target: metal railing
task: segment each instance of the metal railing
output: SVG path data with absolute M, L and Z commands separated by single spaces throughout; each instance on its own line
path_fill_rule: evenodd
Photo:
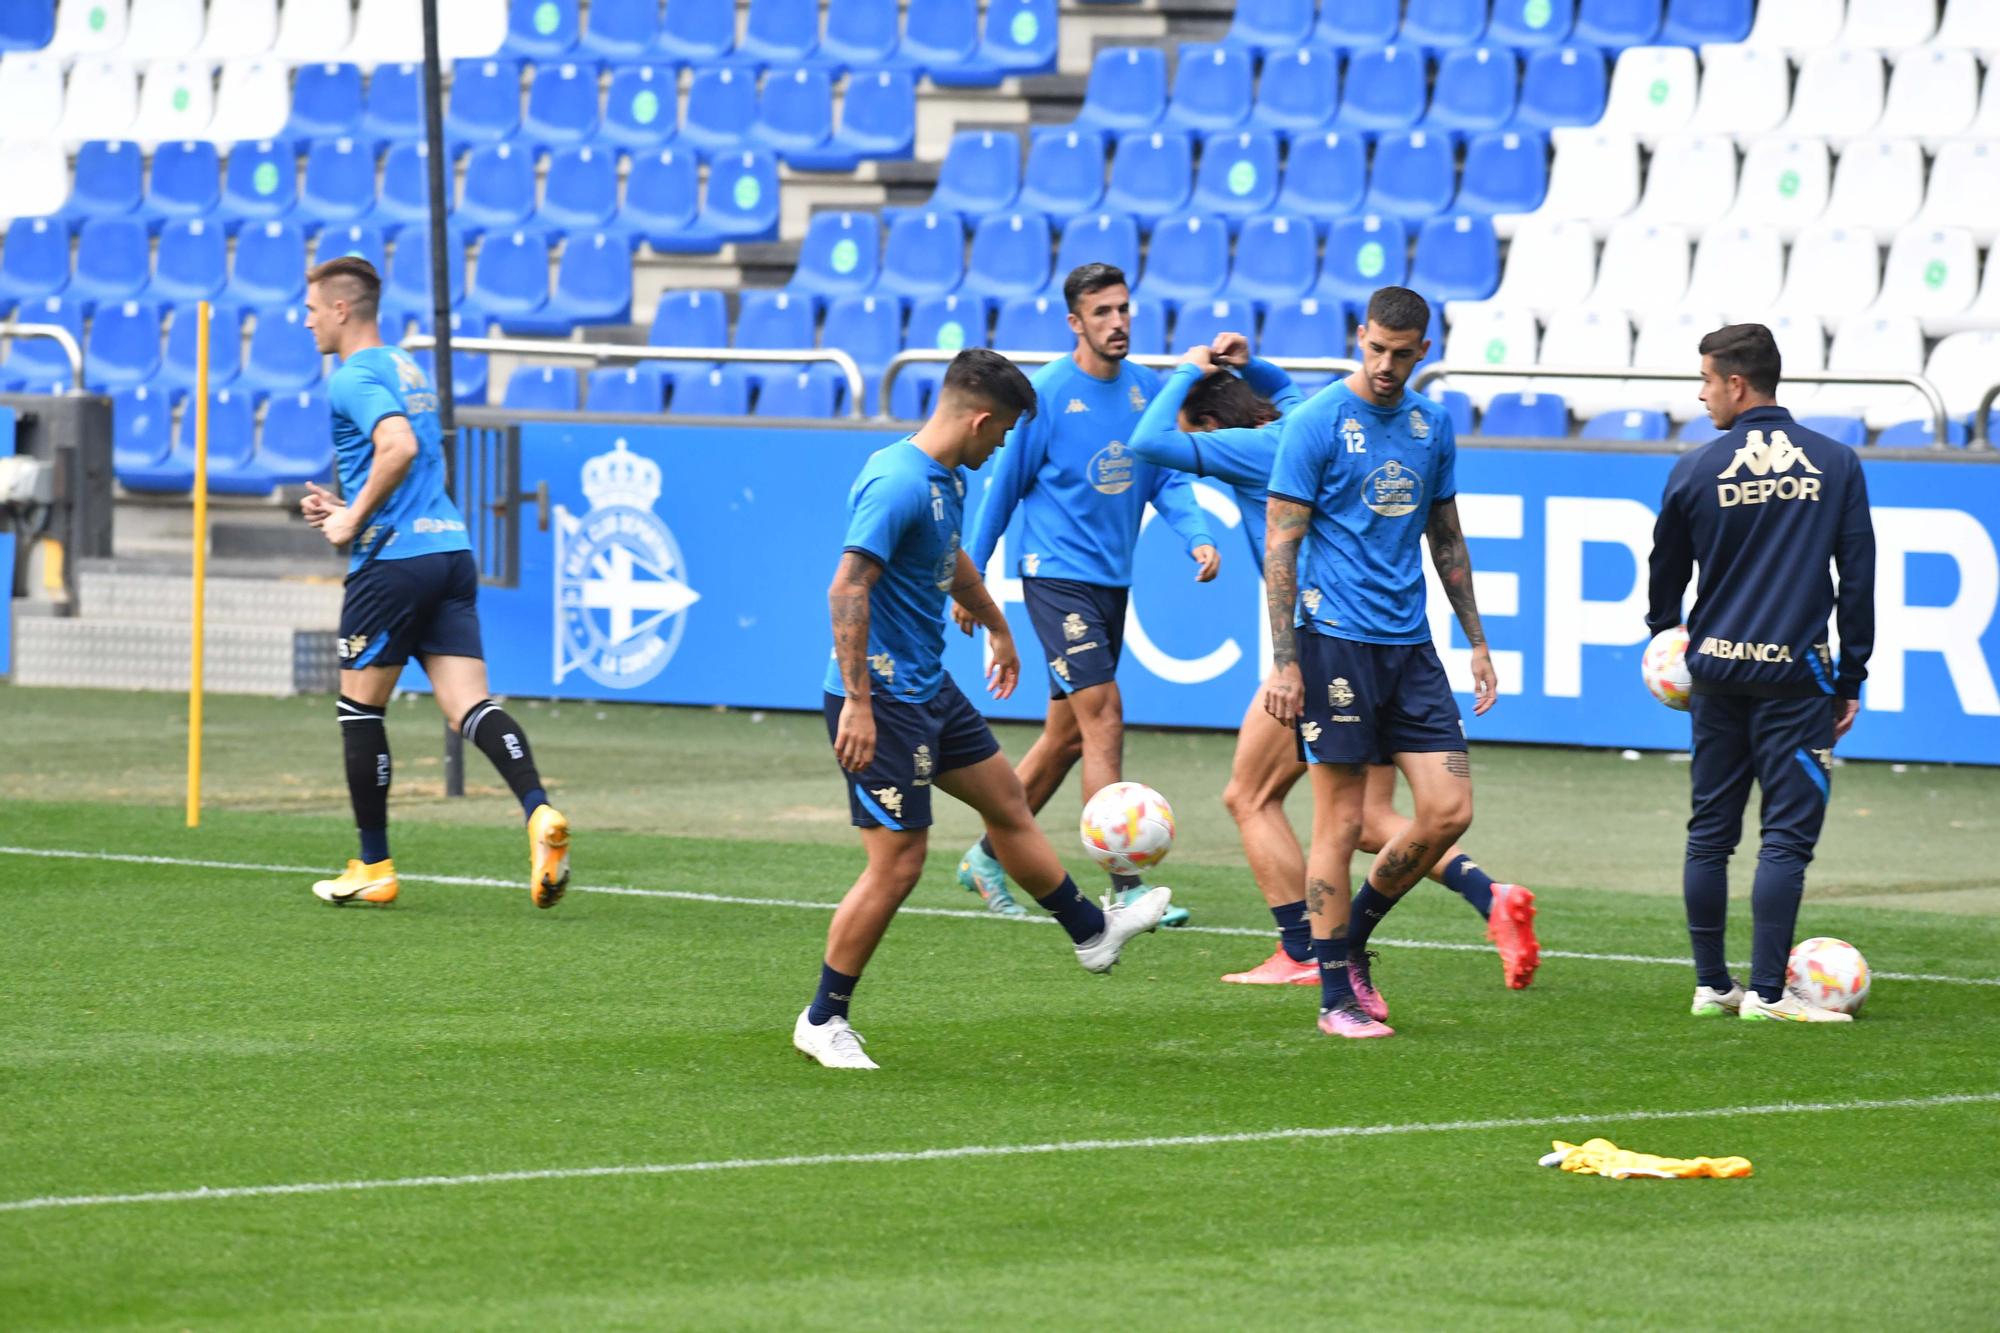
M 1970 446 L 1976 448 L 1993 448 L 1989 425 L 1989 417 L 1994 407 L 1996 400 L 2000 400 L 2000 382 L 1987 389 L 1981 398 L 1975 412 L 1971 428 Z
M 914 349 L 902 352 L 891 358 L 884 370 L 880 387 L 880 400 L 885 406 L 890 400 L 891 386 L 908 365 L 949 363 L 958 353 L 942 349 Z M 1281 358 L 1264 358 L 1270 364 L 1287 371 L 1322 371 L 1348 374 L 1361 368 L 1359 362 L 1344 358 Z M 1069 351 L 1018 351 L 1001 349 L 999 354 L 1014 362 L 1037 365 L 1044 364 L 1068 355 Z M 1171 368 L 1181 362 L 1180 356 L 1159 354 L 1131 354 L 1125 360 L 1157 369 Z
M 479 337 L 452 337 L 453 352 L 502 353 L 538 358 L 568 358 L 603 362 L 618 361 L 631 362 L 661 360 L 711 361 L 722 363 L 787 364 L 814 362 L 833 364 L 842 371 L 849 388 L 849 417 L 864 417 L 865 382 L 858 365 L 848 353 L 834 348 L 789 350 L 671 347 L 642 344 L 587 343 L 551 340 Z M 430 350 L 437 344 L 434 335 L 416 333 L 404 339 L 401 345 L 412 350 Z
M 0 341 L 23 337 L 47 337 L 56 342 L 69 362 L 72 394 L 84 394 L 84 356 L 82 347 L 75 335 L 63 325 L 36 323 L 18 323 L 10 321 L 0 325 Z
M 1410 389 L 1419 393 L 1436 380 L 1456 376 L 1513 379 L 1532 381 L 1559 379 L 1585 379 L 1615 381 L 1641 380 L 1698 383 L 1699 377 L 1683 369 L 1667 370 L 1640 368 L 1571 367 L 1540 364 L 1521 366 L 1465 365 L 1437 363 L 1419 370 L 1411 380 Z M 1895 384 L 1914 388 L 1925 398 L 1931 410 L 1934 432 L 1933 446 L 1941 448 L 1947 443 L 1949 415 L 1941 393 L 1931 381 L 1920 376 L 1890 373 L 1875 375 L 1822 372 L 1789 372 L 1784 375 L 1785 382 L 1823 384 Z

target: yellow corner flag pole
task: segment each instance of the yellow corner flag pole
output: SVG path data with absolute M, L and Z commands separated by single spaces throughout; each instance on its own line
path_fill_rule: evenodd
M 186 824 L 190 829 L 200 827 L 205 637 L 205 585 L 207 528 L 209 346 L 211 306 L 205 300 L 196 305 L 197 337 L 197 367 L 194 397 L 194 439 L 192 607 Z

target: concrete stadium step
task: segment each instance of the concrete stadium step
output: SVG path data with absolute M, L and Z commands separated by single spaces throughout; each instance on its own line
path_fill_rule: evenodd
M 212 575 L 207 580 L 205 607 L 210 626 L 222 625 L 332 632 L 337 628 L 343 588 L 339 577 L 289 578 Z M 102 567 L 85 566 L 78 571 L 81 618 L 90 621 L 165 623 L 184 628 L 192 615 L 192 588 L 189 573 L 128 569 L 113 565 Z
M 168 690 L 187 690 L 191 668 L 187 626 L 157 621 L 16 616 L 13 647 L 13 680 L 16 685 Z M 338 686 L 338 666 L 333 631 L 296 630 L 287 627 L 210 623 L 205 638 L 204 688 L 209 692 L 281 697 L 304 693 L 332 693 Z

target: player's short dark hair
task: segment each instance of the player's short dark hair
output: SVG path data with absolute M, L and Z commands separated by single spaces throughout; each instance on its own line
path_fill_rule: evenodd
M 353 284 L 349 292 L 336 298 L 346 300 L 357 318 L 371 320 L 377 318 L 382 282 L 371 261 L 357 255 L 343 255 L 318 264 L 308 272 L 308 282 L 322 284 L 336 280 Z
M 1699 344 L 1699 353 L 1712 359 L 1717 373 L 1724 376 L 1739 375 L 1755 393 L 1773 395 L 1780 381 L 1782 365 L 1780 351 L 1772 332 L 1763 324 L 1745 323 L 1725 326 L 1706 335 Z
M 1065 280 L 1063 288 L 1067 309 L 1074 314 L 1082 297 L 1112 286 L 1129 285 L 1125 273 L 1115 265 L 1099 262 L 1082 264 L 1072 270 Z
M 1404 287 L 1391 286 L 1376 290 L 1370 297 L 1365 316 L 1367 322 L 1385 330 L 1426 332 L 1429 328 L 1431 311 L 1428 302 L 1416 292 Z
M 1024 418 L 1034 416 L 1036 409 L 1036 395 L 1030 380 L 1016 365 L 998 352 L 985 348 L 968 348 L 959 352 L 948 366 L 942 384 L 943 392 L 977 398 L 1001 412 L 1013 412 Z
M 1272 402 L 1256 392 L 1246 381 L 1227 371 L 1219 371 L 1202 377 L 1190 390 L 1183 401 L 1182 410 L 1192 422 L 1212 421 L 1217 429 L 1261 426 L 1279 417 L 1278 411 Z

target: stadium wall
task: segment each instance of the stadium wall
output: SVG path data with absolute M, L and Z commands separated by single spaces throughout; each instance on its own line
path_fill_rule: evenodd
M 484 590 L 482 611 L 496 690 L 517 695 L 816 710 L 829 646 L 824 595 L 844 530 L 844 498 L 855 471 L 884 438 L 879 430 L 532 423 L 523 426 L 521 475 L 527 487 L 547 481 L 553 510 L 548 532 L 523 523 L 519 586 Z M 1486 718 L 1470 718 L 1467 653 L 1434 583 L 1430 614 L 1474 739 L 1678 750 L 1687 744 L 1687 718 L 1657 706 L 1641 687 L 1646 553 L 1671 454 L 1463 446 L 1458 498 L 1503 696 Z M 2000 625 L 2000 466 L 1960 461 L 1868 461 L 1880 552 L 1877 647 L 1861 720 L 1842 753 L 1863 758 L 2000 764 Z M 1269 660 L 1259 576 L 1229 493 L 1200 485 L 1225 558 L 1221 578 L 1203 587 L 1172 535 L 1150 521 L 1142 535 L 1122 682 L 1129 722 L 1234 729 Z M 1004 576 L 1005 546 L 988 573 L 1024 648 L 1024 683 L 1013 700 L 988 703 L 995 717 L 1039 718 L 1047 686 L 1015 577 Z M 979 646 L 951 632 L 948 666 L 971 693 L 980 677 Z

